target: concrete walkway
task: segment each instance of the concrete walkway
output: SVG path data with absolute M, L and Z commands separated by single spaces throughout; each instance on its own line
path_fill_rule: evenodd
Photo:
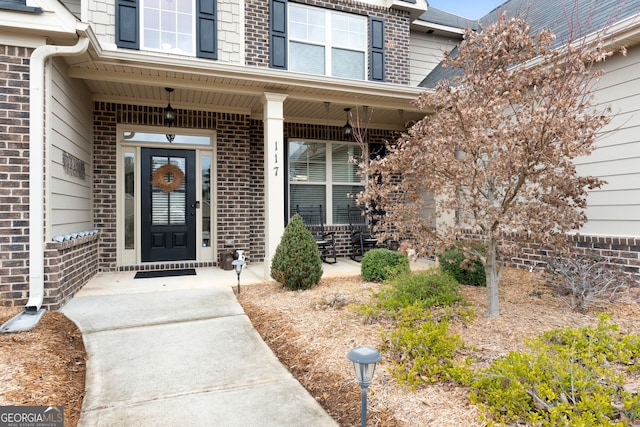
M 76 323 L 82 332 L 88 357 L 87 366 L 86 390 L 79 427 L 114 426 L 152 426 L 156 427 L 223 426 L 337 426 L 335 422 L 277 359 L 255 330 L 236 299 L 233 290 L 237 284 L 236 272 L 215 268 L 197 269 L 197 276 L 134 279 L 134 273 L 103 273 L 93 278 L 61 311 Z M 360 264 L 341 258 L 336 265 L 323 264 L 323 277 L 359 275 Z M 260 263 L 248 266 L 241 276 L 241 287 L 263 282 L 264 267 Z
M 79 426 L 172 426 L 337 426 L 335 422 L 277 359 L 255 330 L 232 293 L 238 279 L 234 272 L 211 268 L 197 270 L 197 276 L 143 279 L 133 279 L 134 273 L 100 274 L 84 287 L 61 311 L 81 328 L 88 357 L 87 366 L 86 391 Z M 261 282 L 262 266 L 252 265 L 242 275 L 243 283 Z

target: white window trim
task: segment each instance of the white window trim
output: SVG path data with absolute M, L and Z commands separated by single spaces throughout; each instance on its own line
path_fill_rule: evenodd
M 195 1 L 192 5 L 191 22 L 191 30 L 192 28 L 191 36 L 192 42 L 191 44 L 192 48 L 191 52 L 187 52 L 180 49 L 173 49 L 153 48 L 146 45 L 145 32 L 145 4 L 146 0 L 141 0 L 139 12 L 140 14 L 139 21 L 140 28 L 139 32 L 140 42 L 140 48 L 143 50 L 148 51 L 168 53 L 196 57 L 197 44 L 196 35 L 196 6 Z M 178 1 L 187 1 L 185 0 L 175 0 Z M 173 33 L 177 35 L 177 32 Z
M 291 204 L 290 189 L 291 185 L 302 185 L 319 186 L 321 185 L 325 187 L 325 203 L 323 203 L 325 214 L 325 221 L 326 225 L 345 225 L 344 223 L 333 223 L 333 186 L 360 186 L 364 187 L 366 183 L 362 179 L 358 182 L 333 181 L 333 144 L 359 146 L 359 144 L 354 142 L 340 141 L 332 141 L 311 139 L 299 138 L 291 138 L 291 140 L 298 141 L 302 141 L 306 143 L 312 143 L 327 144 L 326 150 L 325 169 L 326 177 L 325 181 L 293 181 L 289 179 L 289 170 L 287 170 L 287 177 L 288 181 L 287 190 L 289 193 L 287 198 L 288 202 L 287 212 L 291 212 Z M 363 156 L 368 156 L 368 147 L 364 148 Z M 289 157 L 287 164 L 289 169 L 291 165 L 291 161 Z M 290 154 L 290 145 L 287 149 Z
M 301 4 L 295 3 L 288 3 L 288 8 L 296 7 L 324 11 L 325 17 L 325 36 L 323 44 L 315 43 L 307 40 L 297 39 L 289 35 L 287 42 L 287 55 L 290 55 L 290 47 L 291 41 L 311 45 L 320 46 L 324 47 L 325 65 L 324 76 L 332 77 L 332 50 L 334 47 L 340 49 L 363 53 L 363 76 L 358 80 L 366 80 L 367 76 L 368 53 L 369 53 L 367 36 L 368 24 L 365 17 L 348 13 Z M 344 47 L 338 45 L 334 46 L 331 42 L 332 26 L 333 22 L 332 15 L 348 15 L 352 17 L 357 16 L 363 19 L 366 31 L 365 31 L 362 50 Z

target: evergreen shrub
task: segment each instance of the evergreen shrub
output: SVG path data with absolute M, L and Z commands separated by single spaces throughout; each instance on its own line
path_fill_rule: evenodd
M 315 285 L 320 281 L 322 274 L 322 262 L 318 248 L 313 236 L 307 229 L 302 218 L 296 213 L 291 219 L 285 230 L 281 240 L 276 249 L 271 265 L 271 277 L 291 290 L 308 289 Z
M 462 251 L 460 244 L 450 248 L 438 256 L 440 268 L 451 275 L 461 284 L 465 285 L 486 286 L 486 278 L 484 266 L 480 260 L 476 258 L 471 258 Z
M 368 281 L 373 281 L 380 282 L 399 274 L 410 272 L 409 260 L 407 256 L 401 252 L 393 251 L 383 248 L 376 248 L 366 252 L 361 262 L 361 274 L 364 279 Z

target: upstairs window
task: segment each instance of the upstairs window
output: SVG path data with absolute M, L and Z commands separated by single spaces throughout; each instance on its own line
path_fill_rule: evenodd
M 189 1 L 167 0 L 141 0 L 142 9 L 141 20 L 142 31 L 141 38 L 143 50 L 154 50 L 191 55 L 195 55 L 195 16 L 193 12 L 193 3 Z
M 270 68 L 363 80 L 368 75 L 369 80 L 385 82 L 385 27 L 383 18 L 366 16 L 299 4 L 285 0 L 270 0 L 269 42 Z
M 196 56 L 204 58 L 217 59 L 217 0 L 116 0 L 116 43 L 119 48 L 140 49 Z
M 367 47 L 367 22 L 366 17 L 291 3 L 288 5 L 289 19 L 289 70 L 324 75 L 357 79 L 364 79 Z

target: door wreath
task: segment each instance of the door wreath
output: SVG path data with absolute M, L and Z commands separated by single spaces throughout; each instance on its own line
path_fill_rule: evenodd
M 184 180 L 184 174 L 178 166 L 171 164 L 165 164 L 154 171 L 152 178 L 151 184 L 159 189 L 164 193 L 168 193 L 180 188 Z

